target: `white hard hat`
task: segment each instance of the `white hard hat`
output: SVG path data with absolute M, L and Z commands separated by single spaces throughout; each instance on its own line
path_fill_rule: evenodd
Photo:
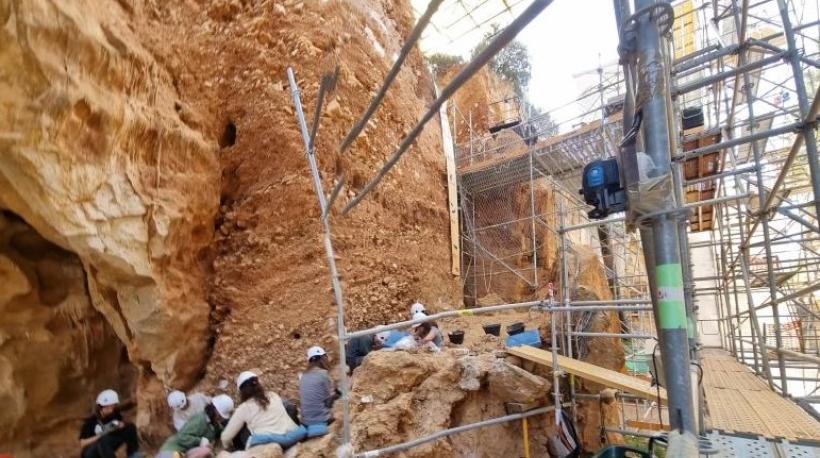
M 247 381 L 253 378 L 258 378 L 257 374 L 254 373 L 250 371 L 244 371 L 239 374 L 239 375 L 236 380 L 237 389 L 238 388 L 240 388 L 242 384 L 243 384 Z
M 419 311 L 414 313 L 412 319 L 415 320 L 427 317 L 426 313 L 422 312 L 424 311 Z M 422 323 L 416 323 L 412 326 L 415 327 L 416 327 L 420 325 Z
M 424 312 L 426 310 L 424 305 L 418 302 L 416 302 L 412 304 L 410 309 L 411 315 L 414 315 L 420 312 Z
M 231 397 L 225 394 L 221 394 L 214 397 L 211 402 L 214 406 L 221 417 L 225 419 L 229 419 L 234 408 L 234 403 Z
M 318 346 L 312 346 L 307 350 L 307 354 L 308 360 L 310 360 L 315 357 L 319 357 L 327 354 L 326 353 L 325 351 L 322 347 Z
M 390 331 L 383 331 L 376 334 L 376 337 L 382 344 L 386 342 L 389 337 L 390 333 Z
M 112 406 L 119 404 L 119 397 L 117 392 L 112 389 L 106 389 L 98 394 L 96 401 L 96 404 L 103 407 Z
M 184 393 L 178 390 L 173 390 L 167 397 L 168 406 L 175 410 L 179 410 L 184 408 L 187 403 L 187 399 Z

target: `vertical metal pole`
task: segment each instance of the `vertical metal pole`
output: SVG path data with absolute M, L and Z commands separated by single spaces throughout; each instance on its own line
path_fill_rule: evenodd
M 349 383 L 346 368 L 346 354 L 345 343 L 347 339 L 344 321 L 344 302 L 341 285 L 335 261 L 335 255 L 332 243 L 328 214 L 321 218 L 324 230 L 324 246 L 331 276 L 332 287 L 337 308 L 337 330 L 339 346 L 339 385 L 343 409 L 342 447 L 350 447 L 350 428 Z M 320 205 L 320 211 L 324 211 L 326 205 L 324 193 L 314 153 L 310 146 L 310 138 L 305 121 L 298 88 L 292 68 L 288 67 L 287 74 L 297 118 L 303 139 L 306 154 L 312 175 L 314 186 Z
M 563 200 L 560 200 L 558 210 L 561 258 L 561 281 L 563 305 L 567 310 L 565 314 L 566 350 L 566 356 L 570 358 L 574 358 L 572 343 L 572 313 L 570 309 L 570 294 L 568 264 L 568 253 L 566 239 L 566 233 L 564 232 L 565 222 L 565 210 Z M 569 374 L 570 398 L 570 407 L 572 412 L 573 420 L 575 422 L 577 410 L 575 404 L 575 393 L 574 374 Z M 558 195 L 555 191 L 553 195 Z
M 471 107 L 467 117 L 469 117 L 468 122 L 469 147 L 470 149 L 470 164 L 474 163 L 473 162 L 473 156 L 474 152 L 473 145 L 473 141 L 472 116 L 472 107 Z
M 553 387 L 554 403 L 556 411 L 555 424 L 558 425 L 560 420 L 560 411 L 561 405 L 560 400 L 559 385 L 560 381 L 558 376 L 557 349 L 558 345 L 557 338 L 557 322 L 558 315 L 555 313 L 551 313 L 551 338 L 553 365 Z M 562 292 L 561 296 L 564 307 L 569 307 L 569 302 L 567 299 L 569 290 L 568 285 L 568 275 L 567 271 L 565 235 L 563 231 L 563 211 L 564 205 L 562 200 L 558 202 L 559 220 L 560 247 L 561 267 L 561 286 Z M 567 311 L 565 319 L 569 322 L 570 313 Z M 570 338 L 570 332 L 567 330 L 567 338 Z M 550 305 L 553 306 L 554 302 L 550 300 Z M 558 196 L 554 191 L 553 195 Z M 571 357 L 571 354 L 566 356 Z
M 794 32 L 785 0 L 777 0 L 782 21 L 784 34 L 787 42 L 788 56 L 792 69 L 801 117 L 803 120 L 809 113 L 809 104 L 803 72 L 800 61 L 799 51 L 796 45 Z M 815 133 L 816 126 L 813 124 L 803 127 L 802 134 L 804 138 L 810 172 L 814 201 L 815 210 L 818 221 L 820 221 L 820 165 L 818 165 L 818 158 L 817 143 Z M 781 348 L 779 342 L 776 347 Z M 784 393 L 786 388 L 784 383 Z
M 717 321 L 719 334 L 722 348 L 728 348 L 728 344 L 725 340 L 725 336 L 723 319 L 724 317 L 723 304 L 721 292 L 721 284 L 719 279 L 716 282 L 717 289 L 714 295 L 714 301 L 717 307 L 718 319 Z M 716 273 L 722 271 L 722 265 L 716 253 L 715 244 L 714 227 L 709 233 L 710 246 L 712 257 L 712 262 Z M 717 205 L 713 211 L 713 226 L 715 223 L 717 212 Z
M 774 321 L 776 344 L 777 348 L 782 348 L 782 340 L 777 299 L 777 290 L 772 263 L 771 239 L 768 216 L 765 212 L 756 216 L 762 221 L 767 268 L 767 278 Z M 751 147 L 755 162 L 759 208 L 763 211 L 766 204 L 766 199 L 762 166 L 762 157 L 759 142 L 751 142 Z M 751 82 L 748 72 L 743 72 L 743 78 L 748 114 L 749 128 L 749 135 L 755 134 L 755 117 L 753 105 L 754 95 L 751 89 Z M 764 362 L 764 370 L 768 370 L 768 356 L 765 343 L 758 322 L 754 303 L 750 302 L 750 314 L 759 342 L 758 346 Z M 778 359 L 778 365 L 781 382 L 781 391 L 784 396 L 788 395 L 785 366 L 783 355 L 779 352 L 775 352 Z M 747 49 L 742 47 L 739 51 L 739 65 L 744 66 L 746 62 Z M 804 117 L 808 112 L 808 103 L 805 96 L 805 86 L 803 86 L 803 103 L 800 108 Z M 741 247 L 745 247 L 745 255 L 748 256 L 749 242 L 744 245 L 741 239 Z M 799 61 L 795 61 L 799 75 L 802 80 Z M 785 8 L 784 0 L 779 0 L 780 8 Z M 812 182 L 817 182 L 817 177 L 812 177 Z M 774 388 L 770 373 L 770 385 Z M 792 30 L 784 30 L 788 36 L 791 31 Z M 787 11 L 784 22 L 788 21 Z M 798 75 L 794 74 L 796 84 Z M 815 162 L 816 160 L 816 142 L 815 144 Z M 739 181 L 737 174 L 734 180 Z M 812 169 L 812 173 L 820 171 Z M 791 39 L 793 45 L 794 39 L 793 35 Z M 808 152 L 808 141 L 806 144 Z M 732 3 L 736 5 L 736 0 Z M 809 162 L 811 166 L 811 156 Z
M 717 207 L 719 228 L 720 250 L 721 269 L 722 275 L 719 275 L 723 290 L 724 301 L 727 312 L 727 325 L 729 329 L 729 348 L 733 356 L 738 357 L 735 339 L 735 328 L 732 319 L 731 297 L 729 291 L 728 274 L 726 270 L 728 268 L 726 244 L 723 231 L 725 225 L 723 216 L 726 211 L 721 207 Z M 731 246 L 731 240 L 729 240 L 729 246 Z
M 741 309 L 740 305 L 739 290 L 736 277 L 734 274 L 734 267 L 732 270 L 724 273 L 727 279 L 731 279 L 732 285 L 732 289 L 735 302 L 735 318 L 737 322 L 737 328 L 740 351 L 738 355 L 741 363 L 746 364 L 745 338 L 743 340 L 743 327 L 740 314 Z M 733 241 L 734 239 L 732 233 L 731 222 L 727 211 L 727 233 L 729 240 L 728 252 L 730 259 L 734 259 Z M 757 359 L 757 354 L 753 346 L 752 350 L 755 373 L 760 374 Z M 743 288 L 750 294 L 749 286 Z M 738 217 L 739 221 L 743 217 L 739 215 Z
M 533 282 L 534 288 L 533 299 L 537 298 L 538 292 L 538 251 L 536 229 L 536 218 L 534 185 L 534 177 L 533 158 L 534 150 L 530 147 L 529 156 L 529 172 L 530 176 L 529 180 L 530 186 L 531 227 L 533 256 Z
M 649 280 L 656 283 L 658 295 L 653 298 L 654 307 L 658 309 L 658 333 L 663 335 L 662 352 L 669 404 L 670 426 L 696 435 L 695 411 L 692 396 L 690 373 L 690 360 L 687 330 L 688 326 L 685 305 L 678 228 L 673 215 L 663 215 L 651 219 L 651 225 L 654 237 L 655 276 Z M 671 149 L 667 116 L 667 100 L 669 88 L 669 73 L 661 54 L 661 37 L 657 24 L 647 15 L 643 15 L 639 21 L 637 36 L 638 64 L 642 90 L 647 96 L 642 105 L 643 121 L 642 132 L 647 155 L 653 160 L 654 169 L 648 172 L 649 177 L 669 176 L 671 168 Z M 636 0 L 636 11 L 653 5 L 653 0 Z
M 635 111 L 635 72 L 629 62 L 624 61 L 622 68 L 624 73 L 625 93 L 622 123 L 625 131 L 633 124 Z M 623 146 L 620 151 L 620 164 L 623 170 L 623 179 L 627 186 L 638 182 L 638 168 L 636 154 L 636 148 L 642 144 L 642 140 L 639 136 L 635 142 Z M 654 239 L 651 229 L 641 225 L 639 231 L 643 249 L 644 264 L 648 278 L 655 278 L 655 270 Z M 619 34 L 624 21 L 630 16 L 629 0 L 613 0 L 617 27 Z M 649 291 L 652 297 L 657 297 L 657 286 L 654 281 L 649 281 Z M 658 344 L 663 345 L 663 335 L 658 332 Z M 655 322 L 658 322 L 658 310 L 654 308 L 653 313 Z

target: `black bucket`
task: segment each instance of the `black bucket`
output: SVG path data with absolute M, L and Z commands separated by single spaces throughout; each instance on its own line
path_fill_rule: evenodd
M 514 335 L 522 333 L 525 329 L 525 327 L 523 322 L 515 322 L 515 323 L 508 325 L 506 329 L 507 330 L 507 334 L 511 336 Z
M 463 344 L 464 338 L 464 331 L 460 330 L 456 330 L 448 334 L 448 335 L 450 342 L 454 344 L 459 345 Z
M 501 325 L 499 324 L 486 324 L 488 325 L 483 325 L 483 329 L 486 335 L 487 334 L 493 335 L 496 336 L 500 336 L 500 331 Z
M 688 107 L 683 110 L 682 117 L 682 126 L 684 130 L 686 130 L 704 125 L 704 115 L 702 107 Z

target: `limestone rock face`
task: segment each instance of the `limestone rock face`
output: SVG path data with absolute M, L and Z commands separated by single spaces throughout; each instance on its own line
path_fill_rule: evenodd
M 370 353 L 353 375 L 351 398 L 351 428 L 352 442 L 357 453 L 373 450 L 431 434 L 446 429 L 505 415 L 505 402 L 545 403 L 551 386 L 549 381 L 505 362 L 500 356 L 492 353 L 467 354 L 459 350 L 446 349 L 440 353 L 379 351 Z M 399 455 L 409 457 L 511 456 L 522 456 L 520 422 L 512 422 L 457 435 L 408 450 Z M 337 444 L 333 430 L 330 435 L 303 443 L 298 449 L 287 453 L 299 457 L 334 457 Z M 546 428 L 531 429 L 531 448 L 535 457 L 544 448 Z M 334 427 L 339 428 L 340 413 L 338 408 Z M 532 420 L 540 425 L 548 416 Z
M 22 2 L 0 1 L 0 208 L 16 213 L 46 239 L 76 256 L 91 305 L 103 315 L 118 339 L 125 344 L 130 360 L 141 370 L 141 385 L 162 384 L 181 388 L 194 382 L 203 365 L 209 340 L 209 305 L 203 300 L 201 258 L 212 236 L 212 219 L 218 207 L 219 175 L 216 140 L 204 137 L 192 115 L 180 109 L 172 76 L 140 43 L 127 23 L 127 2 L 33 0 Z M 48 381 L 4 364 L 0 374 L 13 392 Z M 0 288 L 0 304 L 10 296 L 17 298 L 33 287 L 6 260 L 0 263 L 15 289 Z M 93 403 L 93 386 L 74 386 L 77 402 Z M 43 360 L 40 367 L 45 374 L 61 360 Z M 42 332 L 43 320 L 27 319 L 36 333 Z M 93 353 L 83 357 L 101 364 L 101 354 Z M 79 334 L 89 332 L 85 322 L 79 325 Z M 15 345 L 4 336 L 0 345 Z

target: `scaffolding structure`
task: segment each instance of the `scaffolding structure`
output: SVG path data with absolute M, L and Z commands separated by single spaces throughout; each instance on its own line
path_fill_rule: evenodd
M 591 161 L 625 154 L 623 139 L 635 125 L 635 115 L 648 100 L 636 84 L 638 66 L 631 64 L 599 71 L 599 84 L 580 98 L 589 107 L 580 117 L 566 121 L 574 129 L 542 139 L 543 119 L 532 118 L 502 132 L 472 133 L 467 143 L 456 146 L 463 255 L 461 270 L 470 314 L 531 307 L 551 314 L 552 353 L 582 359 L 588 339 L 615 338 L 624 341 L 631 372 L 638 375 L 649 354 L 645 342 L 684 337 L 685 360 L 666 353 L 664 365 L 681 365 L 687 374 L 689 356 L 696 363 L 707 336 L 716 335 L 718 345 L 763 378 L 774 392 L 811 402 L 820 402 L 819 302 L 815 292 L 820 291 L 820 168 L 817 155 L 816 117 L 819 109 L 820 27 L 817 3 L 780 0 L 687 0 L 675 2 L 674 27 L 662 2 L 638 1 L 634 14 L 625 0 L 614 0 L 621 35 L 655 32 L 670 80 L 666 97 L 674 116 L 667 127 L 675 134 L 667 149 L 674 178 L 673 205 L 652 214 L 619 216 L 591 222 L 584 214 L 586 207 L 576 196 L 583 167 Z M 315 163 L 313 141 L 319 121 L 308 131 L 293 73 L 288 76 L 324 223 L 326 249 L 336 302 L 340 360 L 344 362 L 345 342 L 352 338 L 462 314 L 462 309 L 349 333 L 344 324 L 344 298 L 336 272 L 328 214 L 346 180 L 339 176 L 327 198 Z M 684 334 L 661 335 L 658 324 L 657 289 L 654 260 L 646 251 L 650 223 L 656 232 L 674 228 L 673 248 L 680 255 L 688 328 Z M 345 207 L 342 216 L 356 206 L 402 156 L 411 142 L 454 92 L 550 2 L 534 1 L 453 79 L 379 172 Z M 631 408 L 658 416 L 658 421 L 701 434 L 708 430 L 700 390 L 688 390 L 690 378 L 683 376 L 686 383 L 672 390 L 675 415 L 658 404 L 621 397 L 622 413 Z M 554 406 L 458 427 L 378 450 L 354 453 L 359 457 L 381 456 L 482 426 L 560 411 L 595 395 L 576 393 L 572 377 L 569 391 L 562 393 L 557 379 L 553 386 Z M 610 297 L 590 300 L 581 294 L 577 257 L 589 250 L 602 256 Z M 590 332 L 585 326 L 592 316 L 618 312 L 622 327 L 619 333 Z M 344 413 L 341 442 L 352 454 L 347 378 L 340 380 Z M 687 108 L 702 108 L 704 126 L 683 130 L 679 120 Z M 389 77 L 357 125 L 363 126 L 390 85 Z M 427 23 L 420 21 L 404 48 L 412 47 Z M 639 435 L 646 434 L 623 423 L 610 431 Z M 697 276 L 705 259 L 711 262 L 715 275 Z M 451 117 L 469 121 L 470 115 L 452 106 Z M 559 301 L 551 298 L 552 282 L 560 284 Z M 699 309 L 713 308 L 716 316 L 699 318 Z M 427 22 L 441 2 L 431 2 Z M 556 356 L 553 362 L 553 377 L 560 376 Z M 708 256 L 693 255 L 705 249 Z
M 767 380 L 771 388 L 786 396 L 794 394 L 816 404 L 820 385 L 818 336 L 820 269 L 816 190 L 818 181 L 815 124 L 818 106 L 818 7 L 807 2 L 749 1 L 675 1 L 676 23 L 673 29 L 672 93 L 678 115 L 691 106 L 703 109 L 705 125 L 681 132 L 673 157 L 679 178 L 680 206 L 689 209 L 686 243 L 692 252 L 711 258 L 715 275 L 694 277 L 690 266 L 686 291 L 695 311 L 706 306 L 715 310 L 716 317 L 694 321 L 698 329 L 719 337 L 718 344 Z M 549 178 L 553 189 L 578 189 L 581 168 L 593 160 L 614 156 L 623 135 L 622 117 L 626 81 L 618 66 L 598 72 L 609 76 L 577 99 L 582 105 L 581 126 L 527 146 L 525 136 L 471 133 L 469 141 L 456 147 L 462 208 L 465 295 L 475 302 L 508 284 L 520 284 L 537 298 L 538 278 L 548 278 L 548 266 L 538 266 L 540 245 L 537 228 L 555 231 L 536 201 L 531 207 L 510 205 L 511 187 L 529 187 L 531 197 L 541 182 Z M 625 232 L 620 221 L 595 226 L 607 231 L 589 235 L 583 242 L 603 255 L 614 299 L 624 297 L 619 288 L 648 295 L 647 285 L 621 285 L 630 275 L 607 262 L 607 257 L 628 258 L 636 233 Z M 453 121 L 467 122 L 473 115 L 453 108 Z M 536 138 L 543 133 L 525 126 L 518 128 Z M 532 222 L 532 244 L 526 240 L 526 226 Z M 577 126 L 577 117 L 564 122 Z

